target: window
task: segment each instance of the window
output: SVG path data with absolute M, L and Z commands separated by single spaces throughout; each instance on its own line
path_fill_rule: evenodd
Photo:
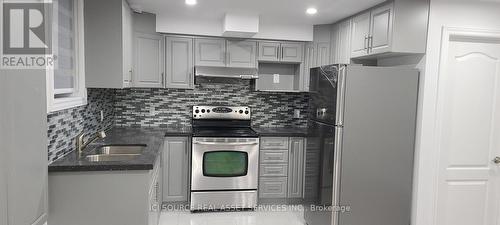
M 47 69 L 47 85 L 48 111 L 51 112 L 87 104 L 87 96 L 85 85 L 84 58 L 83 11 L 83 0 L 53 0 L 53 14 L 52 33 L 53 53 L 56 60 L 53 68 Z

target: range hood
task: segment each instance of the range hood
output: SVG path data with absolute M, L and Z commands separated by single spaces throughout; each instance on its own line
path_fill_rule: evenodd
M 225 78 L 248 79 L 258 79 L 258 75 L 257 70 L 256 68 L 243 68 L 221 67 L 216 67 L 200 66 L 196 66 L 195 69 L 195 75 L 198 77 L 218 77 Z

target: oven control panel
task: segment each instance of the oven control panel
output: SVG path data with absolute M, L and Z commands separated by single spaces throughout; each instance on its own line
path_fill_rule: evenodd
M 220 106 L 193 106 L 192 115 L 192 119 L 223 119 L 246 120 L 250 120 L 251 116 L 250 108 L 244 106 L 240 107 Z

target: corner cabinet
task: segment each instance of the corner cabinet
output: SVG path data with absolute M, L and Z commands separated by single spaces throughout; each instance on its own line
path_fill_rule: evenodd
M 206 38 L 195 38 L 195 66 L 222 67 L 247 68 L 256 68 L 256 63 L 257 43 L 253 41 L 238 39 Z
M 132 57 L 133 51 L 132 12 L 125 0 L 111 0 L 107 1 L 87 0 L 84 3 L 84 12 L 85 22 L 84 26 L 85 44 L 85 62 L 86 84 L 86 88 L 123 88 L 130 87 L 133 79 L 133 61 Z
M 166 88 L 189 89 L 194 89 L 194 66 L 193 62 L 194 58 L 193 53 L 193 38 L 187 37 L 182 37 L 168 36 L 165 38 L 166 48 L 165 47 L 166 55 Z
M 133 71 L 135 71 L 132 75 L 132 87 L 138 87 L 161 88 L 165 86 L 164 67 L 164 56 L 163 45 L 164 41 L 162 35 L 154 34 L 149 34 L 136 32 L 134 35 L 134 64 Z
M 164 141 L 163 150 L 163 191 L 163 202 L 184 202 L 188 200 L 188 195 L 190 187 L 189 184 L 189 179 L 190 175 L 189 172 L 190 146 L 190 142 L 188 137 L 166 137 Z
M 358 15 L 352 18 L 351 58 L 366 58 L 370 56 L 386 56 L 406 54 L 425 54 L 428 19 L 428 1 L 395 0 L 380 5 Z
M 332 30 L 332 37 L 331 44 L 332 42 L 331 51 L 331 64 L 349 64 L 351 56 L 351 34 L 352 20 L 348 19 L 337 23 L 333 25 Z
M 305 138 L 299 137 L 261 137 L 260 146 L 259 185 L 259 198 L 266 199 L 300 198 L 303 197 L 304 168 Z

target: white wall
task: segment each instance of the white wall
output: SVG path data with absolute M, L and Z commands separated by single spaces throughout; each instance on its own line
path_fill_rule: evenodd
M 438 153 L 437 155 L 434 137 L 435 133 L 434 129 L 436 116 L 435 112 L 437 99 L 437 90 L 438 74 L 440 55 L 440 49 L 443 27 L 457 27 L 481 29 L 489 29 L 500 30 L 500 3 L 491 1 L 483 1 L 477 0 L 473 1 L 461 0 L 431 0 L 429 24 L 429 30 L 427 42 L 427 53 L 425 59 L 424 74 L 421 78 L 421 87 L 419 111 L 418 129 L 416 147 L 417 159 L 415 183 L 417 185 L 412 224 L 417 225 L 434 225 L 435 199 L 436 192 Z
M 163 33 L 183 34 L 192 35 L 217 36 L 222 36 L 223 30 L 223 19 L 217 20 L 210 20 L 200 21 L 199 19 L 195 19 L 172 17 L 162 14 L 158 14 L 156 17 L 156 31 Z M 270 22 L 261 21 L 259 25 L 259 33 L 251 38 L 266 39 L 283 40 L 306 41 L 313 41 L 313 25 L 301 25 L 281 24 L 277 24 Z

